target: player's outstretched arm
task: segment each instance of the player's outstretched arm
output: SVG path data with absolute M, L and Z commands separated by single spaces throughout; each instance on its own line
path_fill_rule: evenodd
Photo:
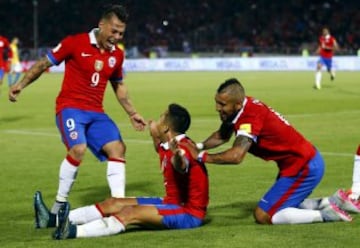
M 210 154 L 205 151 L 200 152 L 198 155 L 198 160 L 199 160 L 205 163 L 224 164 L 238 164 L 242 162 L 246 154 L 250 148 L 252 144 L 253 141 L 249 138 L 244 136 L 237 136 L 235 139 L 232 147 L 222 152 Z
M 196 145 L 199 150 L 203 150 L 215 148 L 227 142 L 229 140 L 224 140 L 221 136 L 219 132 L 220 131 L 215 131 L 206 139 L 202 142 L 201 143 L 197 143 L 197 145 Z
M 23 78 L 17 83 L 12 86 L 9 90 L 9 100 L 13 102 L 15 102 L 16 101 L 18 96 L 22 90 L 23 89 L 30 84 L 40 77 L 40 75 L 50 67 L 52 66 L 52 64 L 48 59 L 46 56 L 37 61 L 25 74 Z
M 114 91 L 119 102 L 129 116 L 131 122 L 135 129 L 139 131 L 143 131 L 145 129 L 146 123 L 146 122 L 143 117 L 139 114 L 138 114 L 129 97 L 127 88 L 125 84 L 116 82 L 111 82 Z

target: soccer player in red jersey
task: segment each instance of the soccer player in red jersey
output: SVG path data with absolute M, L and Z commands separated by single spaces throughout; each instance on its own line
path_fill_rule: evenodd
M 338 50 L 339 48 L 338 44 L 336 40 L 330 33 L 329 29 L 327 28 L 323 28 L 322 30 L 322 34 L 319 39 L 319 45 L 317 49 L 317 52 L 320 56 L 319 61 L 318 59 L 315 78 L 315 89 L 321 89 L 321 80 L 322 76 L 321 72 L 323 65 L 325 65 L 327 70 L 330 74 L 331 81 L 332 80 L 334 80 L 335 76 L 335 72 L 334 72 L 332 64 L 332 60 L 334 53 L 334 51 Z
M 8 67 L 8 62 L 7 59 L 10 59 L 11 59 L 12 56 L 10 46 L 9 40 L 5 37 L 0 35 L 0 89 L 3 83 L 3 79 L 6 71 L 7 71 Z
M 165 198 L 154 197 L 110 198 L 100 203 L 79 208 L 69 211 L 69 204 L 64 205 L 59 211 L 59 225 L 54 234 L 54 239 L 106 236 L 124 232 L 127 225 L 131 224 L 162 229 L 180 229 L 195 228 L 201 226 L 205 217 L 209 200 L 209 185 L 207 171 L 205 165 L 192 157 L 186 147 L 191 147 L 196 150 L 195 144 L 185 133 L 189 128 L 191 120 L 188 111 L 183 107 L 177 104 L 170 104 L 158 121 L 151 121 L 150 126 L 150 134 L 153 140 L 154 147 L 160 158 L 160 169 L 163 175 L 163 184 L 165 188 Z M 40 192 L 36 192 L 34 197 L 35 203 L 41 211 L 40 220 L 47 219 L 48 211 L 42 200 Z
M 127 88 L 122 79 L 122 69 L 124 54 L 117 46 L 118 42 L 123 38 L 126 26 L 128 15 L 124 7 L 120 5 L 111 5 L 106 7 L 99 21 L 98 26 L 90 32 L 67 36 L 59 44 L 33 65 L 20 81 L 11 87 L 9 93 L 9 101 L 15 101 L 22 90 L 33 82 L 50 67 L 65 62 L 65 71 L 61 89 L 56 100 L 56 122 L 57 126 L 68 152 L 60 166 L 59 179 L 59 185 L 56 200 L 51 211 L 53 215 L 48 225 L 54 227 L 55 221 L 54 217 L 63 203 L 67 201 L 68 196 L 87 148 L 101 161 L 107 160 L 107 178 L 112 197 L 125 197 L 125 146 L 119 129 L 104 111 L 103 106 L 103 98 L 106 87 L 110 81 L 118 101 L 128 115 L 132 124 L 136 130 L 144 130 L 146 123 L 142 116 L 138 114 L 129 97 Z
M 202 151 L 191 149 L 192 155 L 204 163 L 225 164 L 240 164 L 248 152 L 266 161 L 273 161 L 277 164 L 279 171 L 276 181 L 266 194 L 260 200 L 254 212 L 254 217 L 259 224 L 290 224 L 335 221 L 351 221 L 351 216 L 337 206 L 333 197 L 321 199 L 306 199 L 322 179 L 324 172 L 324 162 L 321 155 L 313 145 L 307 140 L 280 114 L 262 102 L 252 97 L 246 96 L 244 88 L 237 79 L 229 79 L 220 85 L 215 96 L 216 107 L 222 123 L 219 129 L 213 133 L 203 142 L 197 144 L 197 148 Z M 236 134 L 232 147 L 217 153 L 209 153 L 205 150 L 217 147 L 229 141 L 232 133 Z

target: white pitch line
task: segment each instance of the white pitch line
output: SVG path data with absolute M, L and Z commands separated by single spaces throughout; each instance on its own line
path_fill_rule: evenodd
M 59 135 L 58 134 L 42 132 L 38 132 L 19 130 L 2 130 L 4 131 L 0 131 L 0 132 L 12 134 L 26 135 L 33 136 L 40 136 L 55 137 L 59 137 Z M 327 156 L 338 156 L 345 157 L 354 156 L 354 154 L 350 153 L 344 153 L 330 152 L 320 151 L 321 154 Z M 126 139 L 125 142 L 129 142 L 140 143 L 149 144 L 153 142 L 150 140 L 129 139 L 128 139 Z
M 25 135 L 34 136 L 41 136 L 52 137 L 56 137 L 60 138 L 59 134 L 50 133 L 42 132 L 38 132 L 19 130 L 3 130 L 5 131 L 0 131 L 1 132 L 11 134 Z M 147 143 L 151 144 L 153 142 L 150 140 L 146 140 L 130 139 L 126 139 L 125 142 L 129 142 L 144 143 L 148 144 Z

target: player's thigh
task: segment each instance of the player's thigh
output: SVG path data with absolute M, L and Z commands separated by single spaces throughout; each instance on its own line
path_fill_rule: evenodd
M 125 225 L 133 224 L 151 227 L 162 228 L 164 227 L 162 223 L 163 217 L 163 216 L 159 214 L 158 210 L 155 205 L 136 205 L 132 206 L 127 206 L 122 209 L 119 213 L 115 214 L 119 219 L 123 221 Z
M 115 123 L 105 114 L 99 113 L 96 117 L 87 128 L 86 135 L 88 142 L 89 147 L 93 147 L 96 150 L 101 150 L 107 144 L 111 142 L 117 141 L 110 146 L 106 148 L 108 149 L 119 148 L 119 146 L 123 146 L 121 134 L 119 129 Z
M 82 144 L 86 144 L 87 142 L 85 131 L 87 123 L 89 121 L 83 111 L 75 109 L 68 108 L 59 112 L 56 116 L 56 124 L 59 131 L 61 135 L 62 140 L 66 147 L 69 149 L 75 145 Z
M 138 198 L 132 197 L 120 198 L 116 198 L 110 197 L 112 198 L 108 198 L 102 202 L 96 204 L 96 207 L 106 216 L 113 214 L 119 213 L 124 207 L 129 206 L 133 206 L 138 204 L 137 199 Z

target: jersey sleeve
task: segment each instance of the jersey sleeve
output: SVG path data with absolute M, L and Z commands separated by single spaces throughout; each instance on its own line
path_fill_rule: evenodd
M 119 63 L 117 64 L 116 71 L 115 69 L 109 80 L 112 82 L 122 83 L 123 79 L 123 68 L 124 56 L 124 52 L 119 49 L 119 52 L 117 53 L 119 58 Z
M 63 61 L 70 56 L 73 50 L 75 42 L 73 41 L 75 40 L 73 36 L 68 36 L 59 43 L 56 47 L 49 51 L 48 50 L 47 56 L 50 62 L 55 65 L 58 65 Z
M 260 103 L 253 104 L 253 105 L 251 110 L 245 110 L 243 114 L 239 119 L 239 120 L 235 126 L 234 125 L 235 131 L 235 135 L 238 136 L 243 136 L 247 137 L 251 139 L 255 142 L 257 141 L 257 137 L 260 133 L 264 124 L 264 120 L 266 115 L 265 111 L 266 107 Z M 255 105 L 259 105 L 257 106 L 253 107 Z

